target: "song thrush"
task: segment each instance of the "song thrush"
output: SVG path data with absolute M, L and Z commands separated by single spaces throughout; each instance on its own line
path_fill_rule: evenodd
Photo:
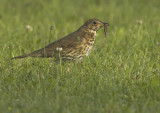
M 93 47 L 95 39 L 96 32 L 102 27 L 104 26 L 105 36 L 107 33 L 107 26 L 110 24 L 99 21 L 101 20 L 93 19 L 89 19 L 89 20 L 85 22 L 86 23 L 79 28 L 79 29 L 72 33 L 52 43 L 41 49 L 40 49 L 28 54 L 26 54 L 12 58 L 13 59 L 28 57 L 50 57 L 59 58 L 59 55 L 62 59 L 63 60 L 76 60 L 80 61 L 81 60 L 85 57 L 87 57 L 90 53 Z

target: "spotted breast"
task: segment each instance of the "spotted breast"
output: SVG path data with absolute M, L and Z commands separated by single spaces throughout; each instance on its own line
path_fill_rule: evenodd
M 85 31 L 81 37 L 77 37 L 77 41 L 79 42 L 73 44 L 72 42 L 72 46 L 68 48 L 67 47 L 65 51 L 64 49 L 61 53 L 61 56 L 63 60 L 75 60 L 80 61 L 84 58 L 88 56 L 90 54 L 94 44 L 95 40 L 95 36 L 96 32 L 90 32 L 86 31 L 86 33 Z M 74 49 L 72 48 L 73 46 L 74 48 Z

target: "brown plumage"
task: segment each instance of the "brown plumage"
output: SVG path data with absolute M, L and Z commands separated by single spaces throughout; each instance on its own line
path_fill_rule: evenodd
M 102 27 L 104 26 L 105 36 L 107 33 L 107 26 L 110 24 L 102 22 L 96 19 L 89 19 L 89 20 L 85 22 L 86 23 L 79 28 L 79 29 L 72 33 L 52 43 L 41 49 L 40 49 L 28 54 L 26 54 L 12 58 L 13 59 L 28 57 L 52 57 L 59 58 L 60 55 L 62 59 L 63 60 L 76 60 L 80 61 L 81 60 L 85 57 L 88 56 L 91 51 L 94 44 L 96 32 Z

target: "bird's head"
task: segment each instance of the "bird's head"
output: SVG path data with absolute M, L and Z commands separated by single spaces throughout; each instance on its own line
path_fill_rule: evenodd
M 107 26 L 109 26 L 109 24 L 96 19 L 90 19 L 86 21 L 85 24 L 80 27 L 80 29 L 82 29 L 87 31 L 96 32 L 102 27 L 104 27 L 105 35 L 107 32 Z

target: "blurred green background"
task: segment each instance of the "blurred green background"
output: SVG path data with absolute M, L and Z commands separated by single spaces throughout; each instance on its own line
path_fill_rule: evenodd
M 29 0 L 0 0 L 0 112 L 4 113 L 74 113 L 160 113 L 160 30 L 160 0 L 85 0 Z M 78 29 L 84 22 L 91 18 L 96 18 L 102 21 L 110 23 L 110 27 L 108 29 L 108 35 L 106 39 L 104 36 L 103 29 L 100 29 L 96 38 L 95 46 L 90 56 L 80 63 L 55 63 L 52 58 L 47 59 L 37 58 L 29 58 L 17 60 L 11 60 L 12 57 L 37 50 L 62 37 Z M 50 26 L 53 25 L 52 35 L 50 33 Z

